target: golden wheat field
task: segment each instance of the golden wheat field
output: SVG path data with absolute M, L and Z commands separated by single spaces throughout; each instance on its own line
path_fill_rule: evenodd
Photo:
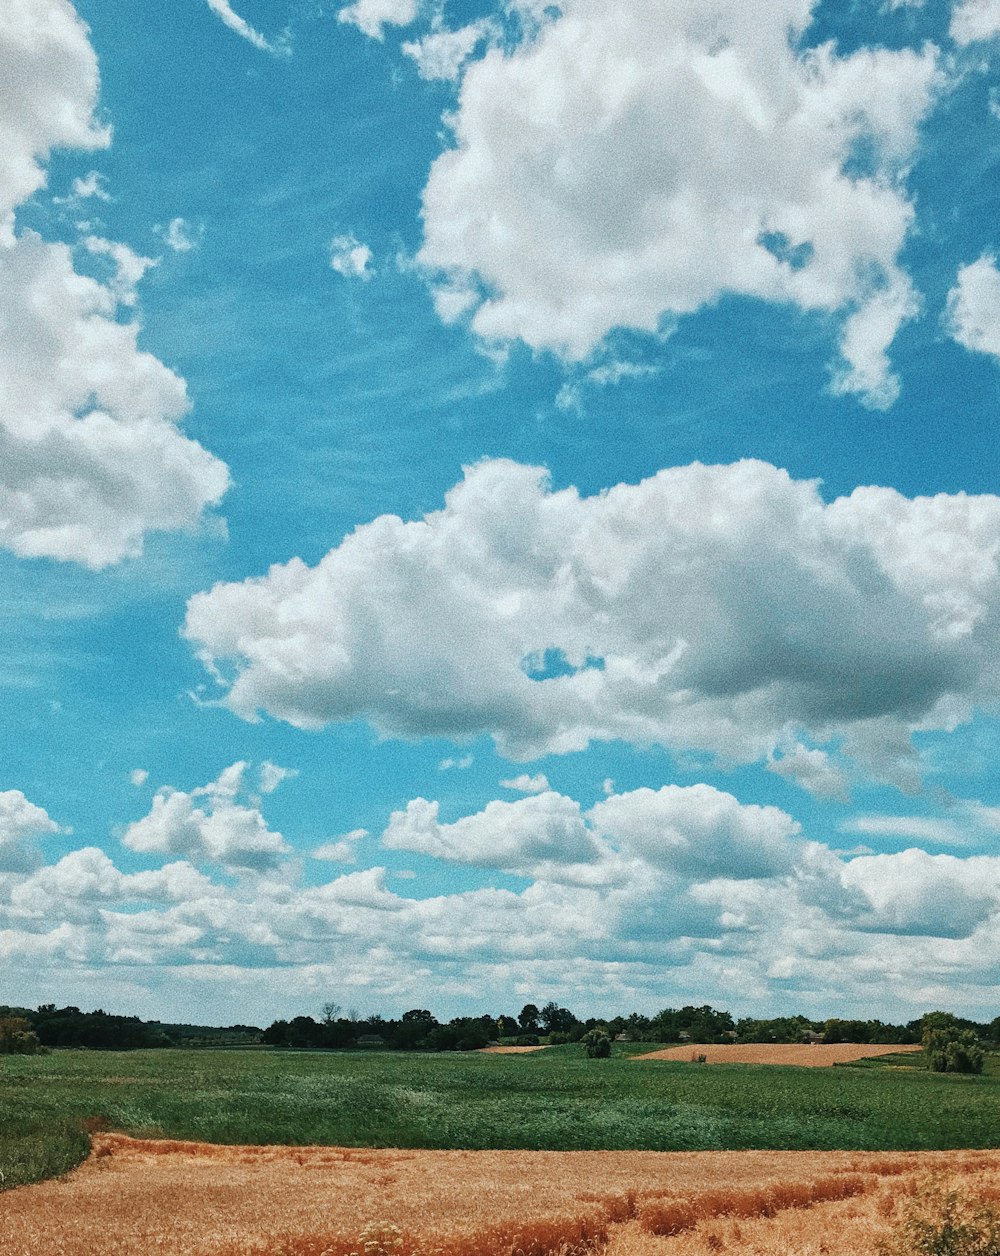
M 105 1133 L 95 1136 L 90 1159 L 65 1179 L 24 1187 L 0 1196 L 0 1250 L 7 1256 L 338 1256 L 413 1256 L 543 1256 L 591 1251 L 611 1256 L 701 1256 L 708 1253 L 817 1255 L 826 1252 L 870 1256 L 900 1203 L 931 1172 L 988 1192 L 1000 1169 L 1000 1152 L 893 1153 L 733 1152 L 684 1153 L 628 1152 L 419 1151 L 229 1146 L 132 1139 Z
M 835 1064 L 849 1063 L 862 1059 L 901 1053 L 912 1053 L 919 1048 L 912 1045 L 839 1043 L 835 1044 L 687 1044 L 666 1048 L 639 1056 L 637 1060 L 692 1060 L 704 1055 L 707 1064 L 725 1063 L 829 1067 Z

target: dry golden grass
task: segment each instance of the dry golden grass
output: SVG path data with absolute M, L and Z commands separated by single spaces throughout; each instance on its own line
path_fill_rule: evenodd
M 688 1043 L 635 1057 L 640 1060 L 693 1060 L 704 1054 L 707 1064 L 726 1063 L 781 1065 L 822 1067 L 890 1054 L 911 1053 L 919 1048 L 912 1045 L 888 1044 L 854 1044 L 850 1043 L 828 1044 L 696 1044 Z
M 413 1151 L 270 1147 L 224 1147 L 98 1134 L 89 1160 L 68 1178 L 8 1192 L 0 1205 L 0 1250 L 7 1256 L 348 1256 L 545 1256 L 606 1249 L 606 1256 L 696 1256 L 726 1250 L 737 1256 L 780 1253 L 848 1252 L 868 1256 L 899 1199 L 930 1171 L 978 1183 L 1000 1172 L 1000 1152 L 903 1153 L 741 1152 L 718 1153 Z

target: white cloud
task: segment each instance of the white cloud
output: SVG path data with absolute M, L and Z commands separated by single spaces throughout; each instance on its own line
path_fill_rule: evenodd
M 934 844 L 958 845 L 967 844 L 970 834 L 952 819 L 937 817 L 882 815 L 860 815 L 848 819 L 840 825 L 841 831 L 877 837 L 899 838 Z
M 793 752 L 789 774 L 835 795 L 842 739 L 846 753 L 869 772 L 912 786 L 912 730 L 952 727 L 997 694 L 994 660 L 1000 650 L 1000 497 L 959 495 L 909 499 L 889 488 L 861 488 L 826 505 L 813 482 L 798 482 L 766 463 L 748 461 L 724 467 L 684 466 L 584 499 L 573 489 L 551 492 L 542 471 L 506 461 L 486 461 L 468 470 L 440 510 L 410 524 L 388 515 L 358 528 L 313 568 L 296 559 L 243 583 L 223 584 L 190 599 L 184 632 L 210 669 L 221 663 L 233 678 L 223 701 L 245 719 L 262 710 L 303 728 L 367 717 L 386 735 L 469 737 L 489 732 L 504 755 L 522 760 L 583 749 L 596 738 L 708 750 L 740 761 L 770 760 L 800 732 L 837 761 Z
M 277 51 L 264 37 L 235 12 L 227 0 L 207 0 L 209 8 L 222 20 L 224 24 L 260 50 L 271 52 Z
M 795 744 L 780 755 L 771 759 L 767 766 L 771 772 L 793 781 L 819 798 L 849 802 L 849 790 L 847 778 L 842 768 L 837 765 L 826 751 Z
M 0 875 L 0 957 L 10 998 L 28 988 L 89 990 L 71 1001 L 101 1000 L 127 978 L 153 1002 L 150 1015 L 194 998 L 202 1011 L 223 987 L 240 1008 L 230 1020 L 306 1012 L 331 989 L 361 992 L 387 1012 L 422 1003 L 443 1012 L 457 1003 L 478 1011 L 485 996 L 495 1007 L 552 997 L 584 1014 L 706 1000 L 741 1011 L 787 1008 L 790 1000 L 819 1016 L 857 1008 L 869 1015 L 872 982 L 886 992 L 878 1013 L 908 1018 L 943 1000 L 929 992 L 939 987 L 955 1009 L 994 1006 L 1000 926 L 1000 858 L 931 856 L 920 850 L 846 860 L 804 836 L 793 818 L 773 807 L 749 806 L 707 784 L 615 794 L 588 811 L 554 792 L 486 805 L 481 811 L 442 824 L 437 803 L 417 798 L 392 815 L 382 844 L 469 867 L 516 872 L 529 881 L 520 892 L 483 887 L 411 899 L 389 890 L 384 867 L 359 868 L 314 887 L 296 880 L 297 864 L 244 879 L 200 871 L 184 860 L 127 875 L 94 846 L 74 851 L 46 867 Z M 242 762 L 187 798 L 206 810 L 231 808 L 248 769 Z M 48 819 L 13 790 L 6 801 L 20 832 L 52 831 Z M 353 856 L 366 830 L 335 838 Z M 340 860 L 345 852 L 319 849 L 320 858 Z
M 0 791 L 0 873 L 14 873 L 30 870 L 39 859 L 29 839 L 60 832 L 59 826 L 52 820 L 44 809 L 30 802 L 21 791 L 17 790 Z
M 967 349 L 1000 358 L 1000 273 L 992 256 L 984 255 L 975 262 L 959 270 L 955 287 L 948 293 L 946 325 L 953 338 Z
M 181 217 L 175 217 L 164 227 L 157 227 L 156 229 L 170 249 L 175 252 L 188 252 L 198 247 L 203 233 L 203 228 L 195 229 Z
M 493 801 L 479 814 L 465 817 L 452 824 L 441 824 L 438 818 L 439 804 L 420 798 L 411 801 L 404 811 L 394 811 L 381 843 L 389 849 L 408 850 L 451 861 L 533 875 L 550 864 L 593 864 L 601 858 L 601 848 L 588 830 L 577 802 L 550 791 L 513 802 Z
M 106 177 L 98 171 L 92 171 L 84 176 L 76 177 L 72 183 L 70 196 L 65 198 L 53 198 L 55 204 L 70 204 L 89 199 L 95 199 L 105 202 L 110 202 L 112 198 L 106 187 Z
M 94 119 L 99 84 L 97 61 L 87 37 L 87 29 L 68 0 L 12 0 L 6 5 L 0 37 L 0 80 L 5 84 L 0 99 L 0 132 L 5 138 L 0 150 L 0 238 L 14 208 L 45 184 L 43 163 L 53 147 L 93 150 L 108 146 L 111 132 Z
M 356 0 L 356 2 L 340 9 L 338 17 L 341 22 L 355 25 L 371 38 L 383 39 L 385 25 L 407 26 L 416 20 L 418 12 L 418 0 Z
M 990 39 L 1000 33 L 1000 0 L 958 0 L 953 10 L 949 33 L 956 43 L 963 46 L 975 42 Z
M 900 178 L 916 151 L 918 128 L 936 90 L 936 52 L 864 48 L 842 57 L 831 44 L 802 51 L 796 37 L 810 24 L 811 0 L 773 0 L 749 8 L 739 0 L 662 5 L 653 0 L 566 0 L 558 17 L 511 53 L 494 47 L 465 70 L 458 110 L 449 119 L 456 143 L 435 161 L 424 192 L 425 241 L 418 258 L 447 293 L 481 293 L 471 326 L 487 343 L 517 339 L 573 360 L 586 358 L 615 326 L 657 333 L 670 318 L 694 312 L 730 292 L 840 316 L 844 328 L 833 386 L 877 408 L 891 404 L 898 388 L 886 355 L 897 328 L 918 306 L 898 257 L 914 215 Z M 862 149 L 870 155 L 870 169 L 854 161 Z
M 532 775 L 521 774 L 511 779 L 501 781 L 500 785 L 504 788 L 527 794 L 536 794 L 549 791 L 550 787 L 547 777 L 541 773 Z
M 216 781 L 187 793 L 165 785 L 156 791 L 150 814 L 128 826 L 122 840 L 131 849 L 145 853 L 175 854 L 199 862 L 214 863 L 228 868 L 258 870 L 273 868 L 291 850 L 280 833 L 270 830 L 258 807 L 241 805 L 234 800 L 242 790 L 246 763 L 239 762 L 224 770 Z
M 594 830 L 609 840 L 624 854 L 636 856 L 648 863 L 696 880 L 769 878 L 791 872 L 796 856 L 792 840 L 800 834 L 800 825 L 777 807 L 740 804 L 733 796 L 702 784 L 686 787 L 667 785 L 656 791 L 647 788 L 609 797 L 595 805 L 589 814 Z
M 437 29 L 415 41 L 404 43 L 401 50 L 416 63 L 419 76 L 425 80 L 452 81 L 460 76 L 461 70 L 481 41 L 489 39 L 494 32 L 494 24 L 485 18 L 455 30 Z
M 373 272 L 371 268 L 372 252 L 369 246 L 359 241 L 351 233 L 334 237 L 330 242 L 330 265 L 333 270 L 345 277 L 352 278 L 371 279 Z
M 136 787 L 140 787 L 144 785 L 148 779 L 149 775 L 148 770 L 138 768 L 131 770 L 129 779 L 132 785 Z
M 466 770 L 471 767 L 474 761 L 473 755 L 469 754 L 457 758 L 451 757 L 447 757 L 441 760 L 438 765 L 438 771 L 461 770 Z
M 157 260 L 137 254 L 125 244 L 89 235 L 81 242 L 92 255 L 108 257 L 114 267 L 114 273 L 107 286 L 116 301 L 125 306 L 134 306 L 137 301 L 136 287 L 149 269 L 157 265 Z
M 111 134 L 94 120 L 98 86 L 97 65 L 84 26 L 66 0 L 15 0 L 0 26 L 0 132 L 5 136 L 0 162 L 0 393 L 5 398 L 0 423 L 0 545 L 21 556 L 72 560 L 96 569 L 140 553 L 146 531 L 196 527 L 204 509 L 220 500 L 228 485 L 227 468 L 178 428 L 188 406 L 183 380 L 137 345 L 138 324 L 121 320 L 122 309 L 135 303 L 135 285 L 152 262 L 122 244 L 91 235 L 84 244 L 92 256 L 109 258 L 115 270 L 107 284 L 77 273 L 68 247 L 47 243 L 30 230 L 15 235 L 12 210 L 44 182 L 43 162 L 53 146 L 93 149 L 107 146 Z M 98 176 L 89 175 L 74 193 L 100 195 Z
M 269 794 L 275 791 L 285 780 L 294 779 L 298 774 L 298 770 L 285 768 L 265 760 L 260 766 L 258 773 L 259 789 L 262 794 Z
M 356 862 L 356 844 L 370 835 L 368 829 L 360 828 L 344 834 L 339 838 L 315 848 L 311 853 L 313 858 L 321 861 L 351 863 Z

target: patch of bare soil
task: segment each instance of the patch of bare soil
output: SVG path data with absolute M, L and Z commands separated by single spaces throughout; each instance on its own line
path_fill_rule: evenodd
M 850 1043 L 828 1044 L 700 1044 L 687 1043 L 638 1056 L 636 1060 L 676 1060 L 693 1061 L 704 1055 L 707 1064 L 728 1063 L 825 1067 L 880 1056 L 918 1051 L 915 1045 L 895 1044 L 858 1044 Z

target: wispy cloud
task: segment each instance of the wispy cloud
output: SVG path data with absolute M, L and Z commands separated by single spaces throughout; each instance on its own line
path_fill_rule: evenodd
M 207 0 L 210 9 L 231 29 L 260 50 L 276 54 L 288 51 L 285 47 L 270 42 L 233 10 L 227 0 Z

